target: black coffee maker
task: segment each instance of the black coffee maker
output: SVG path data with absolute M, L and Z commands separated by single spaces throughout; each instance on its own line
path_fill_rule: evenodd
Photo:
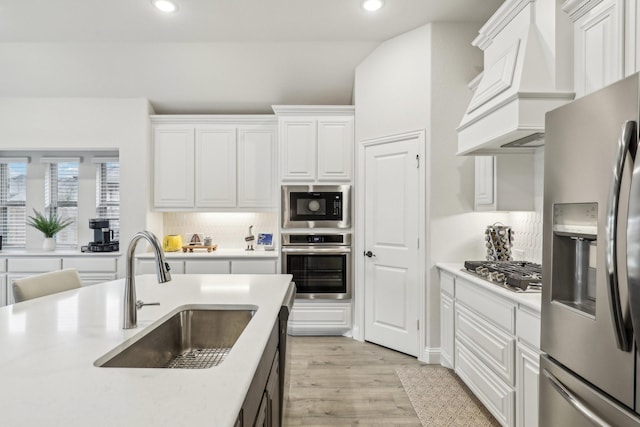
M 110 223 L 109 219 L 99 218 L 89 219 L 89 228 L 93 229 L 94 233 L 94 241 L 90 242 L 87 246 L 81 246 L 81 252 L 110 252 L 119 251 L 119 242 L 114 240 L 114 232 L 110 227 Z

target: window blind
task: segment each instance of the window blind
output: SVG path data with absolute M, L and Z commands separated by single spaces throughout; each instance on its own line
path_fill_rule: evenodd
M 93 161 L 96 165 L 96 215 L 100 218 L 105 218 L 110 220 L 110 227 L 114 232 L 114 240 L 119 240 L 120 216 L 120 167 L 118 158 L 94 158 Z
M 12 247 L 26 247 L 26 183 L 28 158 L 0 158 L 0 235 L 2 235 L 2 242 L 3 246 Z
M 74 158 L 42 158 L 41 160 L 47 164 L 47 172 L 45 178 L 45 215 L 52 215 L 58 218 L 68 218 L 74 221 L 72 224 L 60 232 L 56 236 L 56 245 L 59 247 L 76 247 L 78 243 L 78 228 L 77 224 L 78 216 L 78 169 L 80 159 Z

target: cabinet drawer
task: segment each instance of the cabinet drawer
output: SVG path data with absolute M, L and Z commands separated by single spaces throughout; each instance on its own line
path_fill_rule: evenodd
M 273 260 L 242 260 L 238 261 L 234 260 L 231 264 L 231 274 L 276 274 L 277 262 Z
M 60 270 L 62 263 L 60 258 L 55 258 L 47 257 L 45 258 L 22 258 L 8 259 L 8 271 L 12 272 L 32 272 L 36 273 L 41 272 L 46 272 Z
M 137 269 L 136 267 L 135 273 L 136 275 L 147 274 L 156 274 L 156 262 L 153 260 L 138 260 Z M 183 261 L 178 261 L 174 260 L 172 261 L 166 261 L 169 265 L 171 274 L 184 274 L 185 270 Z
M 116 280 L 117 278 L 115 273 L 111 274 L 103 273 L 85 273 L 80 275 L 81 280 L 83 286 L 93 285 L 105 282 L 110 281 Z
M 526 342 L 538 350 L 540 347 L 541 322 L 540 315 L 521 308 L 517 310 L 516 323 L 517 337 Z
M 460 341 L 498 375 L 512 386 L 515 382 L 514 374 L 515 354 L 515 339 L 501 331 L 470 311 L 457 304 L 455 321 L 456 329 L 456 339 Z
M 460 343 L 456 343 L 455 358 L 456 372 L 479 399 L 503 426 L 515 426 L 515 391 L 478 360 L 475 356 Z
M 62 263 L 64 269 L 70 268 L 74 268 L 81 272 L 117 272 L 117 258 L 86 258 L 74 257 L 72 258 L 63 258 Z
M 199 260 L 197 261 L 185 261 L 185 274 L 230 274 L 230 260 Z
M 456 283 L 456 300 L 462 302 L 469 308 L 478 314 L 500 327 L 513 334 L 515 333 L 515 303 L 509 301 L 490 294 L 489 291 L 485 291 L 479 286 L 468 282 L 458 277 Z
M 440 273 L 440 280 L 441 292 L 445 293 L 453 298 L 455 295 L 454 291 L 455 281 L 455 276 L 451 274 L 441 270 Z
M 290 335 L 340 335 L 351 329 L 351 307 L 350 303 L 320 303 L 316 302 L 304 303 L 296 301 L 289 318 L 288 327 Z

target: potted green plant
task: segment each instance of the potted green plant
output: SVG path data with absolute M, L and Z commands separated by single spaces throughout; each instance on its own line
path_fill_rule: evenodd
M 55 243 L 54 236 L 59 232 L 74 222 L 73 220 L 68 218 L 58 218 L 51 214 L 46 216 L 34 208 L 34 215 L 28 217 L 27 224 L 42 232 L 45 237 L 43 244 L 43 249 L 51 251 L 55 249 Z

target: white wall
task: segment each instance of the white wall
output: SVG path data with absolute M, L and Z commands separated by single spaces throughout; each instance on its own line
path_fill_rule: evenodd
M 352 104 L 353 69 L 378 43 L 368 41 L 339 42 L 147 43 L 0 43 L 0 94 L 7 97 L 31 96 L 36 97 L 90 97 L 123 98 L 140 97 L 149 99 L 158 114 L 185 113 L 215 114 L 220 113 L 272 113 L 270 105 Z
M 426 328 L 423 328 L 425 347 L 421 355 L 423 360 L 437 363 L 440 343 L 439 281 L 435 263 L 443 261 L 461 261 L 465 259 L 484 259 L 485 251 L 483 238 L 486 225 L 499 221 L 505 222 L 509 216 L 505 213 L 474 213 L 474 159 L 469 157 L 457 157 L 457 127 L 472 95 L 466 84 L 481 70 L 482 52 L 470 44 L 477 34 L 478 24 L 433 23 L 394 38 L 382 44 L 357 67 L 355 87 L 356 122 L 356 141 L 360 141 L 422 129 L 427 131 L 427 168 L 426 189 L 427 211 L 426 226 L 428 246 L 425 262 L 425 312 Z M 356 322 L 360 314 L 356 311 Z
M 150 124 L 148 116 L 152 112 L 146 99 L 20 98 L 0 98 L 0 150 L 44 150 L 48 149 L 93 150 L 119 150 L 121 170 L 121 242 L 128 242 L 135 232 L 147 228 L 150 223 L 156 227 L 151 230 L 162 233 L 162 214 L 150 213 L 151 199 L 151 185 Z M 121 267 L 119 274 L 124 274 Z
M 384 136 L 425 129 L 429 122 L 430 107 L 429 98 L 430 70 L 431 58 L 429 54 L 431 26 L 426 25 L 382 43 L 355 69 L 355 128 L 356 142 Z

